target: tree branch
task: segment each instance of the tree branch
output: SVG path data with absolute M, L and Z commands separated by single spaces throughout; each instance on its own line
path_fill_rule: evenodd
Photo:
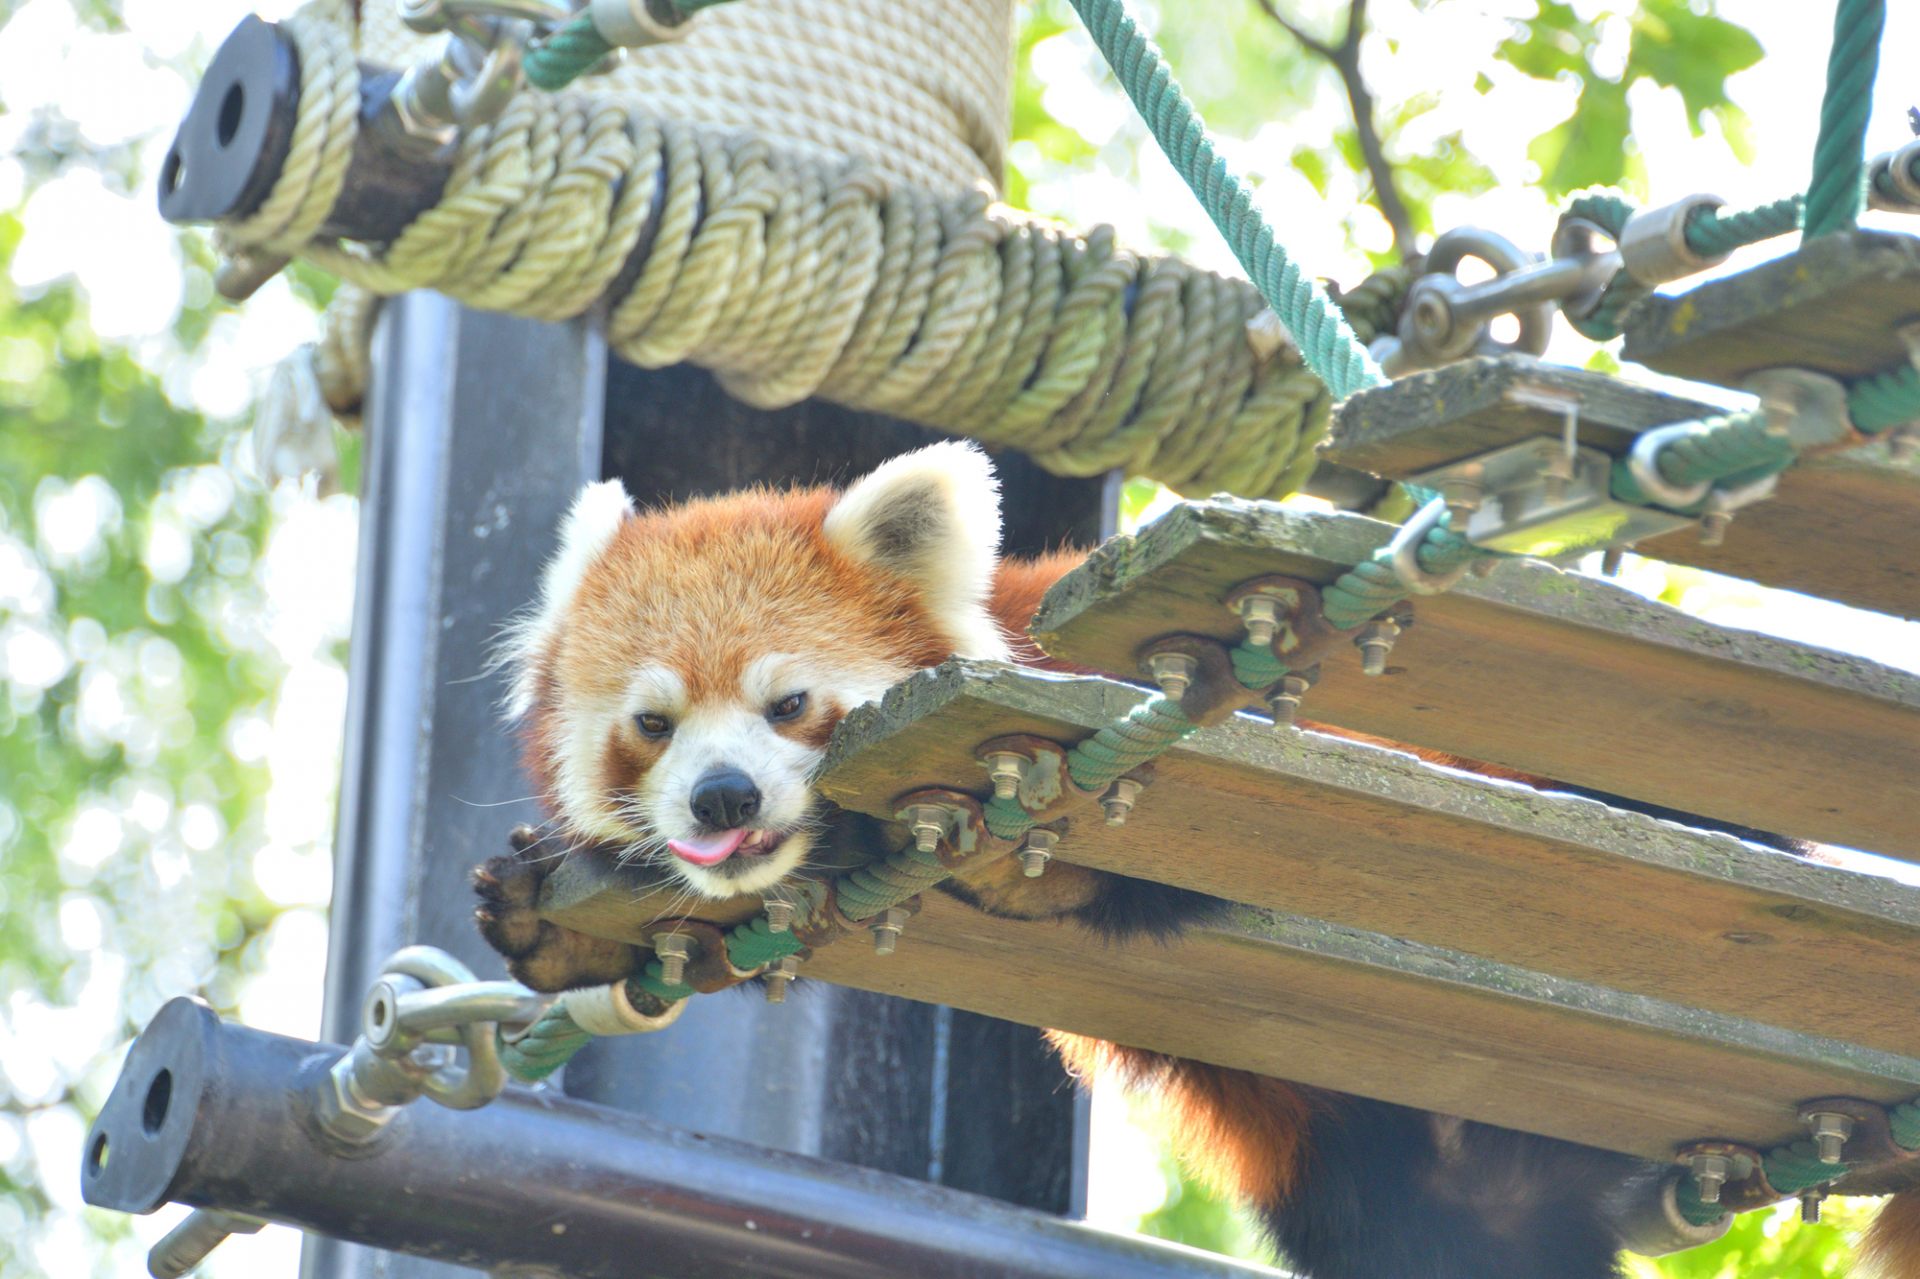
M 1365 30 L 1368 0 L 1350 0 L 1345 34 L 1337 46 L 1313 37 L 1279 11 L 1277 0 L 1256 0 L 1257 6 L 1307 51 L 1331 65 L 1340 77 L 1350 105 L 1361 153 L 1374 189 L 1374 201 L 1391 228 L 1395 252 L 1404 261 L 1413 260 L 1418 251 L 1411 215 L 1398 189 L 1392 166 L 1387 159 L 1374 117 L 1375 101 L 1360 72 L 1360 46 Z

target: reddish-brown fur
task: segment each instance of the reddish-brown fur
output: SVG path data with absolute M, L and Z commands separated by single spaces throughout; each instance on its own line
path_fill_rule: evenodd
M 1896 1195 L 1885 1203 L 1861 1245 L 1860 1254 L 1868 1272 L 1884 1279 L 1920 1279 L 1920 1188 Z

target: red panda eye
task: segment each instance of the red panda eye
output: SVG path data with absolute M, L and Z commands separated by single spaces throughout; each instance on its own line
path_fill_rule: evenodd
M 644 737 L 659 738 L 667 736 L 672 730 L 672 723 L 667 717 L 655 714 L 640 714 L 635 717 L 635 725 Z
M 806 707 L 807 695 L 802 692 L 788 695 L 773 704 L 768 711 L 768 718 L 775 721 L 789 720 L 799 715 Z

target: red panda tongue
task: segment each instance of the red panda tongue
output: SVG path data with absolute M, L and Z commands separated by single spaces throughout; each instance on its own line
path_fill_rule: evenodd
M 696 865 L 705 866 L 715 865 L 730 857 L 750 833 L 743 829 L 733 829 L 712 835 L 701 836 L 686 840 L 669 840 L 669 848 L 677 856 Z

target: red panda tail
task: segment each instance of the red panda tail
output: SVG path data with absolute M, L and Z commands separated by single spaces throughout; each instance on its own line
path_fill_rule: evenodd
M 1867 1272 L 1883 1279 L 1920 1279 L 1920 1190 L 1908 1190 L 1892 1197 L 1885 1202 L 1862 1243 L 1860 1253 Z
M 1242 1071 L 1177 1058 L 1058 1031 L 1048 1031 L 1048 1038 L 1071 1073 L 1083 1078 L 1110 1072 L 1130 1087 L 1152 1093 L 1164 1108 L 1176 1147 L 1192 1172 L 1221 1194 L 1260 1209 L 1273 1210 L 1285 1205 L 1304 1180 L 1310 1146 L 1309 1129 L 1314 1117 L 1333 1110 L 1334 1098 L 1329 1094 Z

